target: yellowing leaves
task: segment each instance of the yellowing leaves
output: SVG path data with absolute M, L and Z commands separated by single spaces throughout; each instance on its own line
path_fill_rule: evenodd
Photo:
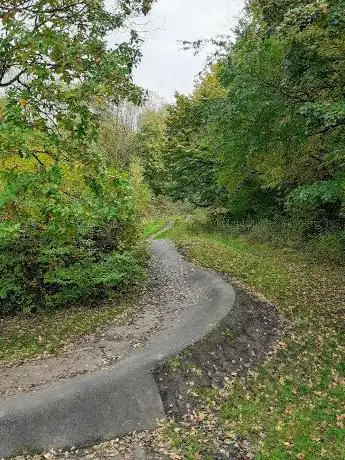
M 345 428 L 345 414 L 341 414 L 336 417 L 336 424 L 338 428 Z
M 324 13 L 328 13 L 327 12 L 329 9 L 329 4 L 325 2 L 321 3 L 317 6 L 319 6 L 319 10 Z
M 282 431 L 282 430 L 284 426 L 284 424 L 282 420 L 279 420 L 277 424 L 276 425 L 276 431 Z
M 27 106 L 29 103 L 30 102 L 29 99 L 23 98 L 22 98 L 19 100 L 19 104 L 23 107 Z

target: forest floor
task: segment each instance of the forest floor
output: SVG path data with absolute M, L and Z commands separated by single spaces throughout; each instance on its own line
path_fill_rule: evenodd
M 0 367 L 6 367 L 21 364 L 26 361 L 41 357 L 54 355 L 61 350 L 84 335 L 92 333 L 101 327 L 119 319 L 133 303 L 135 296 L 126 298 L 118 297 L 106 302 L 100 302 L 94 306 L 84 306 L 38 312 L 34 314 L 17 314 L 10 317 L 0 317 Z

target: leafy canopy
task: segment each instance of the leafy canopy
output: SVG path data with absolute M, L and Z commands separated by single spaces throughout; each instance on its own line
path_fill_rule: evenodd
M 108 8 L 103 0 L 3 0 L 0 7 L 0 88 L 9 88 L 7 116 L 1 126 L 1 137 L 12 137 L 12 151 L 21 154 L 36 154 L 35 148 L 26 138 L 35 135 L 46 137 L 42 148 L 55 158 L 85 154 L 91 141 L 96 138 L 98 124 L 97 104 L 128 99 L 138 103 L 143 93 L 132 82 L 131 73 L 140 58 L 140 39 L 137 32 L 127 28 L 127 40 L 116 39 L 127 25 L 128 20 L 140 14 L 147 14 L 154 0 L 121 0 L 111 3 Z M 111 33 L 114 38 L 114 46 L 107 47 L 107 38 Z M 0 152 L 8 151 L 9 143 L 3 146 L 1 141 Z M 18 139 L 20 129 L 23 140 Z
M 238 25 L 236 41 L 219 41 L 222 48 L 216 55 L 215 64 L 204 73 L 191 96 L 177 95 L 175 104 L 169 108 L 165 120 L 165 141 L 160 148 L 166 171 L 166 189 L 173 198 L 189 200 L 199 206 L 213 206 L 231 218 L 270 217 L 276 214 L 288 214 L 294 219 L 302 219 L 307 229 L 327 231 L 331 228 L 342 228 L 345 220 L 345 150 L 343 141 L 345 133 L 345 39 L 344 0 L 284 0 L 254 0 L 249 2 L 245 15 Z M 198 41 L 195 45 L 198 50 L 202 42 Z
M 0 89 L 7 91 L 0 104 L 0 271 L 2 281 L 0 292 L 0 314 L 18 310 L 33 311 L 41 307 L 54 306 L 85 299 L 98 299 L 111 294 L 111 290 L 136 281 L 141 272 L 142 253 L 135 248 L 138 235 L 136 222 L 138 202 L 135 186 L 141 180 L 137 173 L 134 181 L 111 160 L 112 155 L 100 134 L 100 123 L 105 128 L 104 109 L 126 100 L 139 104 L 144 92 L 132 82 L 132 71 L 140 58 L 140 38 L 137 32 L 127 27 L 137 15 L 148 14 L 152 0 L 119 0 L 110 4 L 101 0 L 3 0 L 0 6 Z M 106 45 L 110 33 L 113 38 L 113 47 Z

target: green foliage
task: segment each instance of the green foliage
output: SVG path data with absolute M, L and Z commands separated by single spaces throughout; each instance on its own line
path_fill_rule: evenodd
M 60 286 L 60 292 L 55 293 L 50 296 L 49 301 L 60 305 L 69 302 L 73 302 L 90 298 L 99 298 L 100 293 L 105 299 L 113 289 L 117 287 L 123 287 L 141 279 L 143 275 L 142 267 L 138 263 L 140 259 L 138 251 L 124 251 L 120 253 L 114 252 L 104 257 L 100 262 L 82 263 L 76 263 L 70 266 L 57 269 L 52 273 L 46 275 L 44 281 L 50 286 Z
M 145 114 L 142 119 L 140 132 L 137 134 L 136 143 L 137 154 L 143 166 L 144 177 L 154 194 L 159 195 L 165 192 L 164 178 L 165 174 L 165 169 L 162 156 L 165 141 L 164 134 L 165 126 L 164 113 L 151 111 Z
M 203 114 L 204 104 L 209 105 L 207 100 L 195 101 L 191 98 L 181 95 L 176 95 L 176 106 L 169 107 L 166 123 L 166 141 L 164 147 L 164 162 L 166 166 L 168 180 L 166 189 L 168 194 L 175 200 L 182 200 L 187 199 L 197 206 L 209 206 L 213 201 L 216 194 L 220 193 L 215 174 L 217 166 L 217 158 L 210 158 L 208 151 L 208 140 L 206 135 L 207 125 L 207 114 Z
M 135 142 L 136 134 L 134 126 L 137 107 L 133 106 L 128 103 L 124 103 L 123 106 L 113 107 L 104 107 L 104 112 L 101 118 L 99 137 L 97 145 L 105 162 L 108 166 L 128 170 L 130 169 L 130 165 L 135 157 Z
M 98 132 L 99 115 L 94 107 L 105 100 L 117 102 L 124 99 L 140 102 L 141 90 L 133 84 L 131 76 L 132 70 L 140 58 L 140 39 L 137 32 L 132 30 L 128 40 L 117 44 L 112 48 L 107 47 L 107 35 L 124 28 L 129 20 L 141 14 L 148 14 L 152 0 L 120 0 L 114 9 L 107 8 L 103 1 L 68 0 L 64 2 L 52 2 L 48 0 L 33 0 L 18 1 L 6 0 L 0 3 L 0 87 L 9 89 L 9 109 L 2 129 L 10 136 L 14 129 L 27 131 L 28 125 L 36 131 L 32 134 L 40 133 L 45 135 L 47 144 L 53 144 L 55 148 L 51 154 L 57 157 L 72 155 L 79 157 L 87 153 L 90 142 L 96 139 Z M 25 137 L 15 136 L 12 151 L 21 152 L 25 147 Z M 36 151 L 32 146 L 28 153 Z
M 151 0 L 120 0 L 111 11 L 103 1 L 67 0 L 63 2 L 46 0 L 11 1 L 0 2 L 0 87 L 8 91 L 0 104 L 0 274 L 0 314 L 18 311 L 31 312 L 41 308 L 109 296 L 112 291 L 136 282 L 142 274 L 143 253 L 135 246 L 141 230 L 136 225 L 137 213 L 146 202 L 138 203 L 138 174 L 129 171 L 129 163 L 110 151 L 108 134 L 114 124 L 109 107 L 119 106 L 122 101 L 141 102 L 142 90 L 132 82 L 132 71 L 140 58 L 140 39 L 136 31 L 131 30 L 128 39 L 109 48 L 107 38 L 110 33 L 122 31 L 129 21 L 150 10 Z
M 131 183 L 133 190 L 133 203 L 136 214 L 140 217 L 144 216 L 147 210 L 151 204 L 151 191 L 148 185 L 145 181 L 144 175 L 143 168 L 140 162 L 136 159 L 131 163 L 130 168 Z
M 291 192 L 287 203 L 288 207 L 295 209 L 299 208 L 301 212 L 309 213 L 309 212 L 328 207 L 336 212 L 341 203 L 342 196 L 344 193 L 344 181 L 328 180 L 330 181 L 316 182 L 309 186 L 300 187 L 295 189 Z
M 238 26 L 236 42 L 225 44 L 221 57 L 201 78 L 193 94 L 189 96 L 177 95 L 175 105 L 168 108 L 165 118 L 164 143 L 159 147 L 166 171 L 165 176 L 166 192 L 175 199 L 185 199 L 200 207 L 209 207 L 218 211 L 230 221 L 253 219 L 274 219 L 278 216 L 284 216 L 287 226 L 294 220 L 302 236 L 323 235 L 342 230 L 345 222 L 344 210 L 345 204 L 344 186 L 345 160 L 344 136 L 345 132 L 345 54 L 345 23 L 343 19 L 344 0 L 294 1 L 256 0 L 248 4 L 246 15 Z
M 58 305 L 64 302 L 92 297 L 98 288 L 106 297 L 110 287 L 116 288 L 137 279 L 140 271 L 139 265 L 142 259 L 137 252 L 130 249 L 136 239 L 135 210 L 132 185 L 124 175 L 108 171 L 96 178 L 83 177 L 83 169 L 78 179 L 75 167 L 72 177 L 78 188 L 71 188 L 71 184 L 66 178 L 71 172 L 69 168 L 55 164 L 41 171 L 30 172 L 5 171 L 2 175 L 3 192 L 1 196 L 0 207 L 4 219 L 0 224 L 0 270 L 2 281 L 0 296 L 0 312 L 7 312 L 17 310 L 31 311 L 52 304 Z

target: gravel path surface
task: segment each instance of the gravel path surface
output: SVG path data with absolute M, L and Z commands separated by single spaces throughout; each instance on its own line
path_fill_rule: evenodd
M 0 367 L 0 395 L 8 396 L 25 391 L 31 391 L 44 384 L 106 368 L 128 356 L 134 349 L 145 346 L 157 332 L 171 327 L 186 306 L 190 307 L 198 300 L 201 291 L 195 281 L 198 270 L 186 261 L 173 250 L 172 243 L 166 240 L 155 240 L 150 243 L 152 254 L 150 266 L 150 282 L 143 290 L 137 305 L 114 324 L 99 332 L 81 339 L 56 356 L 30 361 L 15 367 Z

